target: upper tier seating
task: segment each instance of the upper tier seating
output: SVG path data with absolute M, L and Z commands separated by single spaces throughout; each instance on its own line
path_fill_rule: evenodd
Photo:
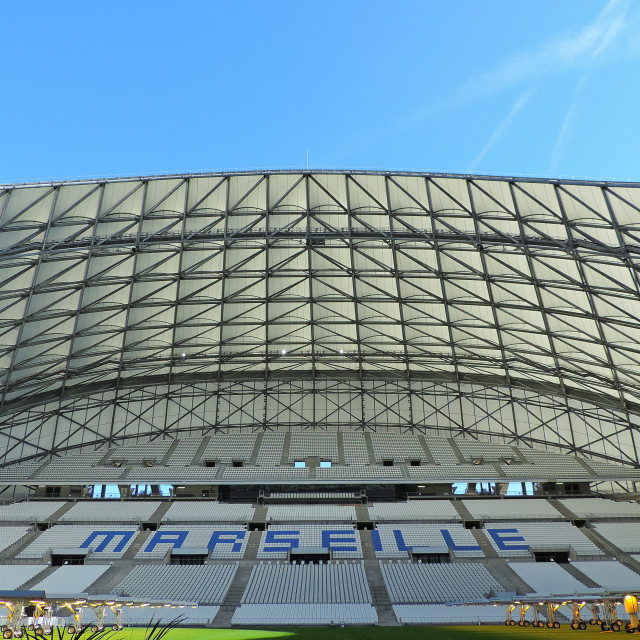
M 384 580 L 392 603 L 409 603 L 442 602 L 460 600 L 483 599 L 489 597 L 489 592 L 501 591 L 502 587 L 487 570 L 483 565 L 477 563 L 437 564 L 382 563 L 381 568 Z
M 321 479 L 346 479 L 350 480 L 367 479 L 389 479 L 400 478 L 404 477 L 401 466 L 363 465 L 364 466 L 352 465 L 343 467 L 333 466 L 330 468 L 316 468 L 316 478 Z
M 355 507 L 351 506 L 335 505 L 321 505 L 313 504 L 311 505 L 273 505 L 268 508 L 266 519 L 269 522 L 290 522 L 311 521 L 336 522 L 356 522 L 356 514 Z
M 28 462 L 24 462 L 19 464 L 14 464 L 0 469 L 0 481 L 17 481 L 29 478 L 36 474 L 42 465 L 41 462 L 34 463 Z
M 49 520 L 53 514 L 67 504 L 66 502 L 52 501 L 27 501 L 0 506 L 0 522 L 24 522 L 28 523 L 41 522 L 45 522 Z
M 589 477 L 593 474 L 582 464 L 575 457 L 551 452 L 529 449 L 522 447 L 519 450 L 521 455 L 535 468 L 529 470 L 529 465 L 525 464 L 521 465 L 501 465 L 501 467 L 508 477 L 512 477 L 521 476 L 524 471 L 530 474 L 534 472 L 534 478 L 536 469 L 539 477 L 544 476 L 553 478 L 574 477 Z
M 202 438 L 184 438 L 179 440 L 177 445 L 166 462 L 166 466 L 175 466 L 182 467 L 191 465 L 199 448 L 202 443 Z
M 363 465 L 371 463 L 368 452 L 364 433 L 360 432 L 347 431 L 342 433 L 344 453 L 344 457 L 346 465 Z
M 211 436 L 207 445 L 201 457 L 201 461 L 211 460 L 224 463 L 230 463 L 233 461 L 242 461 L 247 462 L 251 459 L 257 438 L 257 433 L 239 433 L 237 434 L 218 434 Z
M 114 479 L 118 479 L 122 474 L 124 470 L 118 468 L 102 466 L 98 466 L 100 461 L 105 457 L 106 451 L 99 452 L 71 453 L 66 456 L 54 458 L 45 465 L 37 475 L 38 480 L 55 480 L 60 478 L 64 478 L 69 480 Z
M 283 452 L 285 437 L 286 433 L 281 433 L 265 432 L 261 444 L 256 460 L 256 465 L 273 466 L 280 465 L 283 456 Z
M 164 440 L 160 441 L 155 441 L 142 444 L 122 445 L 111 450 L 107 459 L 107 464 L 117 461 L 124 461 L 131 464 L 134 463 L 140 464 L 146 461 L 155 461 L 157 465 L 163 460 L 174 441 L 172 440 Z
M 368 604 L 337 604 L 327 603 L 319 604 L 315 603 L 305 604 L 244 604 L 237 608 L 232 618 L 232 625 L 278 625 L 282 624 L 309 625 L 339 625 L 344 624 L 353 625 L 357 624 L 368 625 L 377 624 L 378 618 L 375 607 Z
M 262 533 L 257 557 L 270 559 L 287 558 L 289 547 L 331 547 L 334 558 L 362 558 L 362 550 L 359 532 L 352 525 L 340 524 L 333 525 L 307 524 L 288 524 L 286 525 L 269 525 L 267 531 Z
M 428 449 L 435 463 L 439 465 L 456 465 L 460 463 L 460 461 L 449 439 L 434 437 L 425 437 L 424 439 Z
M 182 522 L 235 522 L 246 523 L 252 521 L 255 509 L 252 504 L 230 504 L 207 501 L 182 501 L 172 503 L 165 515 L 161 518 L 162 522 L 171 522 L 175 523 Z
M 138 560 L 165 558 L 168 552 L 173 548 L 190 549 L 211 549 L 211 559 L 241 559 L 244 555 L 249 534 L 243 525 L 218 524 L 206 526 L 202 525 L 184 524 L 186 525 L 161 525 L 156 532 L 152 533 L 134 557 Z
M 222 480 L 246 480 L 278 480 L 282 479 L 291 480 L 304 480 L 308 478 L 309 468 L 279 467 L 227 467 L 223 469 Z M 319 472 L 327 469 L 318 469 Z
M 596 588 L 590 588 L 566 571 L 561 566 L 554 563 L 520 562 L 514 562 L 509 565 L 532 589 L 536 596 L 565 595 L 597 593 L 602 590 Z
M 627 567 L 616 561 L 581 561 L 572 563 L 572 565 L 593 580 L 609 591 L 636 591 L 640 590 L 640 575 Z
M 49 565 L 33 564 L 27 565 L 0 565 L 0 590 L 8 590 L 17 589 L 30 580 L 42 571 L 48 568 Z
M 91 526 L 55 525 L 42 533 L 16 557 L 21 558 L 43 558 L 52 549 L 72 549 L 83 548 L 90 549 L 93 558 L 103 560 L 121 558 L 138 534 L 138 528 L 128 525 L 117 525 L 101 523 Z M 103 531 L 105 535 L 97 533 Z M 109 532 L 118 532 L 113 535 Z
M 299 603 L 371 603 L 371 596 L 363 564 L 352 564 L 290 564 L 258 565 L 253 567 L 247 587 L 241 599 L 242 604 L 253 604 L 274 603 L 278 604 Z
M 533 498 L 509 498 L 507 499 L 478 499 L 464 500 L 463 503 L 474 518 L 481 520 L 496 520 L 512 518 L 515 520 L 520 519 L 563 519 L 562 515 L 550 504 L 546 500 Z
M 481 459 L 487 462 L 496 462 L 507 459 L 519 459 L 513 448 L 509 445 L 499 444 L 491 442 L 481 442 L 474 440 L 465 440 L 457 438 L 453 440 L 465 462 L 470 462 L 474 459 Z
M 406 558 L 409 552 L 403 547 L 436 547 L 441 548 L 452 547 L 455 556 L 462 557 L 485 557 L 474 538 L 471 532 L 458 523 L 421 523 L 419 524 L 379 524 L 371 534 L 374 539 L 374 546 L 377 557 L 386 558 Z M 379 546 L 375 542 L 375 537 L 379 537 Z
M 598 522 L 593 525 L 596 532 L 625 552 L 640 552 L 640 524 L 631 522 L 618 523 L 614 522 Z
M 76 596 L 87 591 L 90 585 L 94 583 L 100 576 L 110 568 L 110 565 L 88 565 L 80 566 L 70 565 L 61 567 L 38 583 L 31 588 L 35 591 L 44 590 L 48 597 L 63 596 Z
M 594 544 L 577 528 L 566 522 L 522 522 L 506 521 L 491 523 L 485 527 L 486 536 L 500 557 L 530 556 L 532 550 L 566 550 L 570 548 L 578 555 L 604 555 L 602 551 Z
M 461 520 L 460 516 L 451 503 L 447 500 L 413 500 L 413 501 L 398 503 L 374 503 L 368 505 L 369 517 L 376 522 L 388 521 L 395 522 L 399 522 L 417 520 L 434 520 L 442 522 L 447 521 Z
M 370 437 L 374 453 L 375 463 L 380 463 L 384 460 L 391 460 L 402 462 L 406 460 L 418 460 L 425 461 L 428 459 L 425 451 L 416 435 L 406 434 L 374 433 L 370 433 Z
M 29 528 L 17 526 L 0 526 L 0 551 L 3 551 L 17 542 L 29 532 Z
M 640 478 L 640 469 L 628 466 L 629 465 L 617 465 L 598 460 L 585 460 L 586 464 L 593 470 L 593 472 L 599 476 L 612 478 L 623 477 Z
M 211 565 L 146 565 L 136 566 L 117 586 L 113 592 L 120 596 L 142 599 L 177 601 L 185 601 L 212 604 L 222 604 L 237 570 L 237 564 L 215 564 Z
M 292 462 L 296 460 L 304 460 L 309 457 L 319 457 L 324 460 L 338 461 L 338 450 L 337 437 L 336 433 L 315 433 L 311 434 L 301 433 L 292 433 L 290 436 L 290 448 L 288 457 L 288 461 Z
M 137 522 L 148 521 L 162 503 L 158 501 L 133 501 L 106 502 L 102 501 L 84 501 L 76 504 L 59 518 L 58 522 L 62 523 L 67 522 Z
M 200 466 L 182 467 L 175 466 L 167 467 L 162 467 L 154 466 L 152 467 L 135 467 L 129 471 L 127 478 L 127 482 L 131 482 L 150 483 L 154 481 L 164 481 L 176 483 L 187 481 L 200 481 L 204 484 L 208 484 L 214 481 L 218 476 L 220 472 L 220 468 L 216 467 L 204 467 Z
M 407 473 L 410 479 L 433 479 L 438 480 L 447 478 L 453 480 L 475 480 L 479 479 L 494 480 L 499 480 L 499 475 L 494 466 L 490 465 L 458 464 L 447 466 L 444 462 L 438 466 L 411 466 L 407 468 Z
M 624 502 L 611 500 L 600 498 L 567 498 L 560 502 L 579 518 L 613 518 L 636 517 L 640 518 L 640 505 L 633 502 Z

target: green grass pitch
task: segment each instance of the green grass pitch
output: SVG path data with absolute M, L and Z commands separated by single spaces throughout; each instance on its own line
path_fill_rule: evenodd
M 535 638 L 542 640 L 554 640 L 558 638 L 594 638 L 603 634 L 599 626 L 588 627 L 586 631 L 574 631 L 567 623 L 557 630 L 544 628 L 539 629 L 485 625 L 481 626 L 448 626 L 444 627 L 428 626 L 382 627 L 292 627 L 280 630 L 240 629 L 192 629 L 180 628 L 170 631 L 164 640 L 269 640 L 273 639 L 292 640 L 489 640 L 496 637 L 529 640 Z M 144 640 L 145 628 L 125 628 L 122 632 L 112 635 L 113 640 Z

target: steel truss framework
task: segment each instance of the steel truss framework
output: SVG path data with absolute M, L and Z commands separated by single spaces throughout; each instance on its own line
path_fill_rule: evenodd
M 240 174 L 209 174 L 0 187 L 0 444 L 5 464 L 85 446 L 99 447 L 132 438 L 147 439 L 231 429 L 402 429 L 555 448 L 637 464 L 640 451 L 640 185 L 443 175 L 354 172 L 265 172 Z

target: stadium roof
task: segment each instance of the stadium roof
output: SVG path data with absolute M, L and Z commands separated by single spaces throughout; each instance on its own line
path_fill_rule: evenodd
M 467 436 L 496 437 L 638 462 L 640 409 L 640 184 L 402 173 L 285 171 L 98 180 L 0 187 L 0 436 L 6 446 L 5 460 L 33 457 L 51 451 L 127 438 L 165 436 L 194 429 L 243 427 L 380 428 L 397 427 L 446 430 Z

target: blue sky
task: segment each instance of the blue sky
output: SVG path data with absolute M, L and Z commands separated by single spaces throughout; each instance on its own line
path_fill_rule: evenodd
M 311 168 L 359 168 L 640 179 L 640 3 L 633 0 L 518 0 L 385 2 L 374 0 L 343 2 L 156 2 L 4 2 L 0 56 L 2 87 L 0 91 L 0 182 L 64 178 L 252 168 L 304 168 L 308 146 Z

